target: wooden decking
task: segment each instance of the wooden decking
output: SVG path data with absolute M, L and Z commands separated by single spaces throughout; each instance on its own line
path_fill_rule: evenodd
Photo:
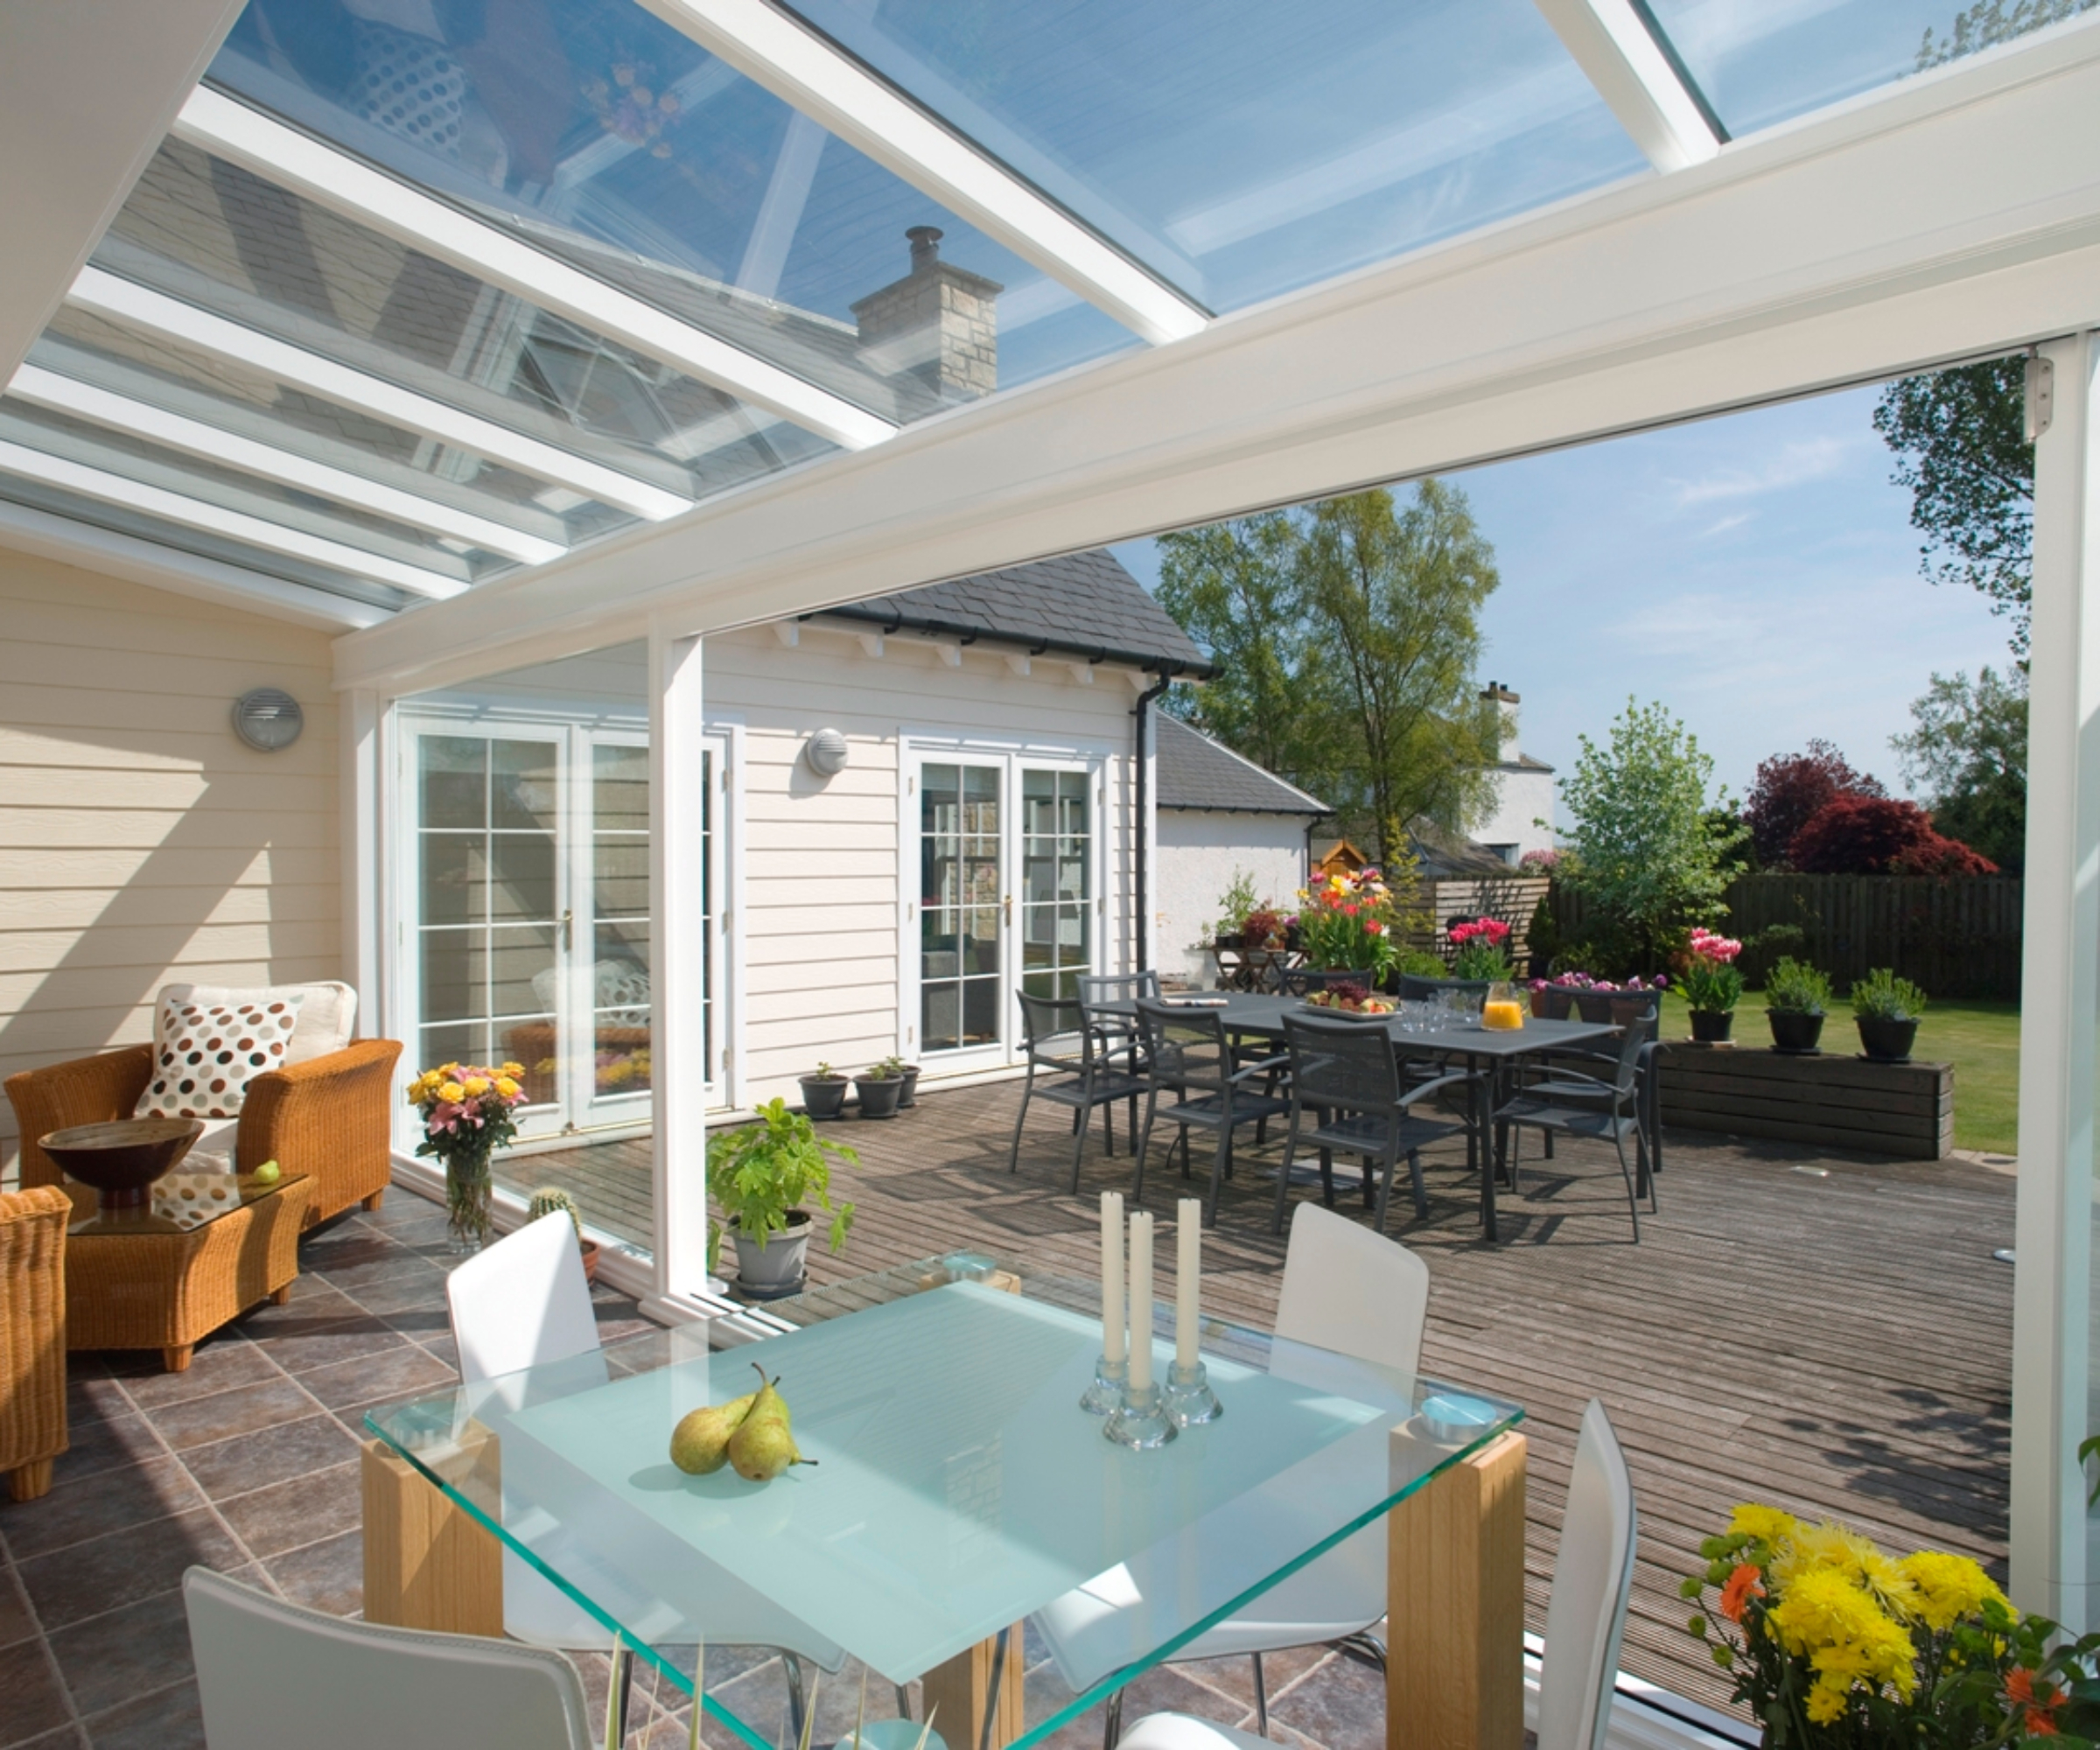
M 1684 1633 L 1676 1583 L 1736 1501 L 1766 1499 L 1806 1515 L 1841 1516 L 1894 1548 L 1942 1547 L 1977 1556 L 2002 1576 L 2006 1536 L 2012 1270 L 1990 1255 L 2012 1241 L 2013 1183 L 2010 1175 L 1962 1163 L 1896 1163 L 1679 1133 L 1671 1137 L 1658 1215 L 1645 1217 L 1636 1247 L 1613 1158 L 1579 1145 L 1527 1166 L 1522 1194 L 1504 1200 L 1502 1245 L 1483 1245 L 1462 1154 L 1447 1147 L 1430 1160 L 1431 1220 L 1413 1223 L 1396 1195 L 1394 1232 L 1424 1256 L 1433 1274 L 1424 1370 L 1522 1402 L 1530 1418 L 1530 1626 L 1540 1628 L 1576 1428 L 1589 1396 L 1604 1400 L 1628 1449 L 1642 1514 L 1640 1559 L 1623 1662 L 1629 1671 L 1717 1705 L 1727 1685 Z M 1128 1153 L 1104 1158 L 1096 1125 L 1078 1199 L 1069 1195 L 1067 1115 L 1040 1106 L 1031 1116 L 1017 1175 L 1005 1167 L 1018 1089 L 1007 1085 L 931 1096 L 892 1123 L 836 1123 L 827 1132 L 859 1148 L 863 1167 L 834 1183 L 858 1204 L 858 1220 L 843 1256 L 813 1254 L 812 1275 L 824 1282 L 960 1246 L 1026 1257 L 1044 1268 L 1095 1271 L 1098 1190 L 1130 1184 Z M 1226 1315 L 1265 1325 L 1272 1320 L 1284 1246 L 1268 1229 L 1273 1185 L 1256 1155 L 1234 1180 L 1207 1249 L 1208 1305 Z M 521 1163 L 536 1182 L 572 1173 L 647 1178 L 646 1147 L 616 1146 Z M 1148 1200 L 1166 1216 L 1180 1183 L 1156 1140 Z

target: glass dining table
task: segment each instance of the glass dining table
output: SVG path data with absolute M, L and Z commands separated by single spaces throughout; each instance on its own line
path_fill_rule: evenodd
M 385 1455 L 396 1455 L 682 1690 L 702 1690 L 706 1712 L 753 1750 L 771 1750 L 766 1737 L 687 1675 L 695 1644 L 779 1646 L 831 1670 L 851 1657 L 892 1684 L 933 1676 L 990 1648 L 992 1673 L 978 1716 L 936 1722 L 953 1750 L 1032 1746 L 1317 1558 L 1499 1441 L 1522 1420 L 1516 1405 L 1213 1318 L 1201 1324 L 1201 1354 L 1225 1413 L 1151 1452 L 1120 1447 L 1081 1405 L 1102 1346 L 1098 1285 L 974 1254 L 920 1261 L 766 1306 L 789 1329 L 760 1342 L 710 1350 L 704 1325 L 648 1333 L 563 1362 L 368 1411 L 364 1423 Z M 760 1376 L 779 1381 L 806 1464 L 766 1483 L 681 1472 L 669 1460 L 670 1431 L 687 1411 L 753 1390 Z M 1018 1665 L 1018 1624 L 1088 1583 L 1119 1603 L 1060 1656 L 1070 1698 L 1032 1719 L 998 1705 L 1002 1663 Z M 1153 1308 L 1155 1369 L 1162 1379 L 1172 1355 L 1171 1307 Z

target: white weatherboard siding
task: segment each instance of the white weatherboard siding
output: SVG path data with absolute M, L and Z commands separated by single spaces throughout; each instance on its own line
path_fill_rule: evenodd
M 171 979 L 244 984 L 340 976 L 336 723 L 326 634 L 10 551 L 0 555 L 0 1075 L 150 1038 L 152 997 Z M 264 684 L 289 690 L 305 710 L 305 732 L 291 749 L 269 755 L 246 748 L 230 729 L 230 705 L 242 692 Z M 19 1151 L 11 1109 L 0 1102 L 0 1157 L 11 1180 Z
M 1503 768 L 1496 774 L 1497 802 L 1491 815 L 1467 835 L 1482 846 L 1516 845 L 1517 858 L 1530 851 L 1553 849 L 1557 842 L 1552 825 L 1556 794 L 1552 773 L 1542 768 Z
M 1028 678 L 1017 677 L 998 649 L 963 648 L 959 667 L 948 667 L 934 646 L 893 636 L 871 658 L 852 633 L 804 624 L 794 649 L 764 628 L 708 639 L 703 683 L 707 718 L 743 724 L 743 766 L 732 780 L 742 791 L 746 843 L 731 850 L 743 867 L 745 916 L 737 925 L 746 958 L 741 1032 L 744 1098 L 800 1097 L 794 1080 L 822 1059 L 850 1072 L 896 1051 L 918 1059 L 917 1043 L 904 1037 L 910 970 L 900 956 L 915 951 L 919 922 L 903 913 L 920 896 L 899 889 L 900 830 L 909 868 L 916 869 L 917 796 L 900 822 L 900 760 L 909 757 L 906 737 L 964 738 L 984 746 L 1084 750 L 1106 754 L 1106 816 L 1096 820 L 1109 905 L 1095 914 L 1103 970 L 1129 964 L 1130 788 L 1133 690 L 1121 672 L 1100 669 L 1091 685 L 1077 685 L 1063 662 L 1038 658 Z M 808 736 L 825 726 L 841 731 L 850 745 L 848 766 L 828 781 L 816 777 L 801 758 Z M 938 1057 L 925 1060 L 928 1082 L 941 1074 Z
M 1204 987 L 1214 981 L 1215 964 L 1202 947 L 1218 917 L 1220 900 L 1239 870 L 1251 875 L 1258 897 L 1271 900 L 1286 915 L 1298 910 L 1297 893 L 1306 879 L 1306 816 L 1182 810 L 1162 808 L 1158 811 L 1155 903 L 1158 968 L 1165 977 L 1179 974 Z

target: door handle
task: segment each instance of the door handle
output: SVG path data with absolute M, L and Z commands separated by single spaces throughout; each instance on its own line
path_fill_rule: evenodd
M 1007 894 L 1003 896 L 1004 924 L 1010 928 L 1012 921 L 1012 895 Z
M 560 917 L 560 945 L 564 953 L 572 948 L 572 934 L 573 914 L 571 910 L 565 909 Z

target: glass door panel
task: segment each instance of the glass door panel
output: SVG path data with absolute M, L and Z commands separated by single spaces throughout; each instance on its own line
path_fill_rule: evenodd
M 930 1052 L 997 1045 L 1000 1042 L 1004 974 L 1001 794 L 1003 771 L 1000 766 L 928 762 L 920 771 L 920 1049 Z
M 591 1084 L 584 1097 L 597 1122 L 617 1121 L 621 1103 L 632 1108 L 652 1087 L 653 1057 L 650 1027 L 649 753 L 646 745 L 598 740 L 591 746 L 590 843 L 590 901 L 592 962 L 589 1000 Z
M 1076 998 L 1079 975 L 1093 968 L 1093 902 L 1090 779 L 1087 772 L 1029 769 L 1021 772 L 1021 810 L 1022 990 L 1043 998 Z

